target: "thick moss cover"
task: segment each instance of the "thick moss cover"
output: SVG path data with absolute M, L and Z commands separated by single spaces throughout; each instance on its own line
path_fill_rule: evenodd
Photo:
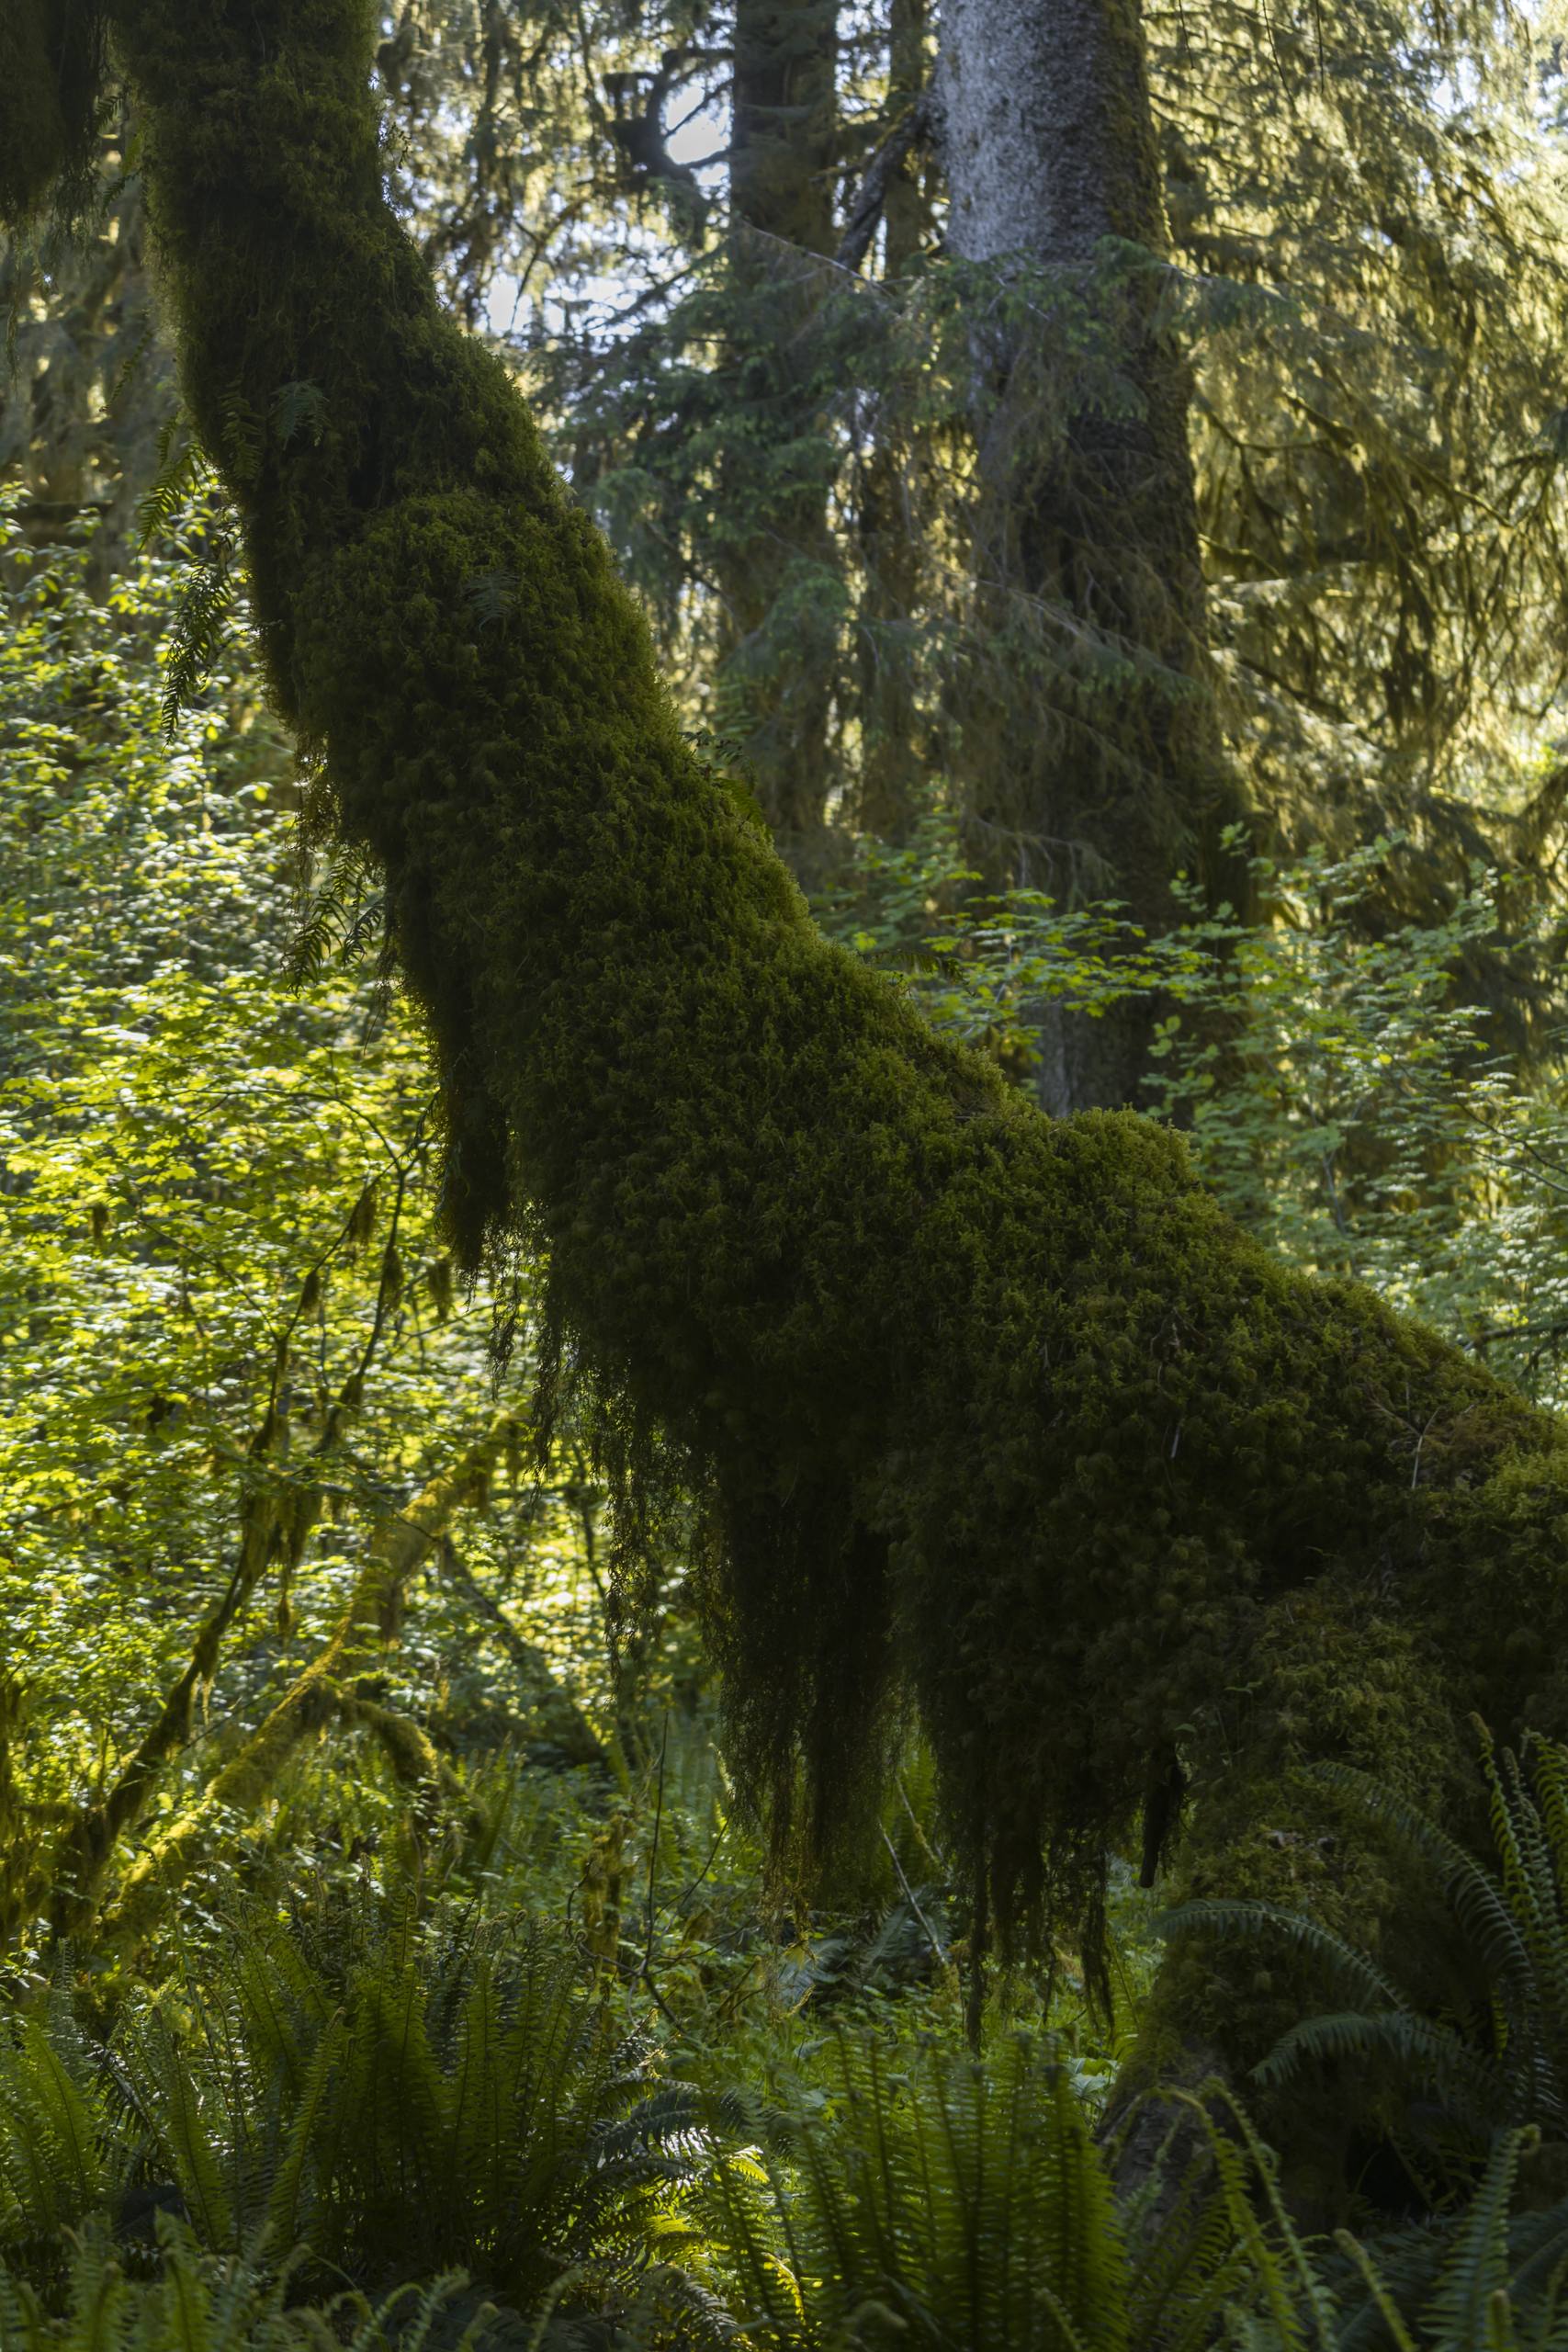
M 1091 1919 L 1107 1842 L 1168 1827 L 1178 1758 L 1190 1783 L 1189 1883 L 1298 1890 L 1366 1936 L 1393 1897 L 1370 1858 L 1322 1838 L 1301 1759 L 1344 1754 L 1433 1799 L 1470 1770 L 1466 1711 L 1568 1728 L 1568 1452 L 1557 1429 L 1464 1356 L 1352 1285 L 1296 1278 L 1235 1230 L 1197 1184 L 1179 1139 L 1129 1114 L 1046 1121 L 979 1059 L 936 1039 L 898 991 L 823 942 L 767 841 L 683 743 L 639 621 L 592 526 L 570 505 L 502 366 L 449 322 L 386 200 L 368 66 L 376 23 L 359 0 L 114 0 L 109 21 L 142 123 L 148 193 L 192 412 L 243 514 L 261 643 L 280 710 L 323 757 L 339 829 L 385 866 L 397 952 L 426 1018 L 447 1104 L 449 1219 L 467 1259 L 519 1228 L 547 1247 L 560 1322 L 631 1434 L 664 1429 L 709 1485 L 719 1533 L 705 1595 L 752 1785 L 781 1797 L 800 1758 L 820 1834 L 870 1761 L 893 1658 L 914 1690 L 939 1755 L 953 1832 L 1005 1931 L 1057 1896 Z M 1243 2044 L 1268 2028 L 1270 1984 L 1216 1979 L 1189 1952 L 1170 1980 L 1184 2028 Z

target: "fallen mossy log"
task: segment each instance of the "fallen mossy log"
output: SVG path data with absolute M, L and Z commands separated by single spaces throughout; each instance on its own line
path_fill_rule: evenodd
M 1157 1852 L 1187 1782 L 1183 1883 L 1299 1899 L 1374 1944 L 1398 1893 L 1366 1845 L 1325 1833 L 1303 1762 L 1337 1754 L 1436 1801 L 1468 1782 L 1468 1713 L 1568 1730 L 1568 1448 L 1559 1429 L 1462 1353 L 1350 1283 L 1307 1281 L 1270 1261 L 1201 1191 L 1179 1137 L 1128 1114 L 1045 1120 L 979 1057 L 937 1039 L 900 991 L 825 942 L 743 802 L 688 747 L 603 540 L 566 497 L 505 369 L 447 318 L 387 198 L 369 68 L 373 12 L 351 0 L 112 0 L 107 19 L 141 121 L 148 199 L 191 413 L 243 516 L 259 642 L 278 707 L 321 762 L 321 809 L 385 870 L 390 931 L 444 1085 L 449 1217 L 465 1259 L 519 1234 L 547 1252 L 553 1327 L 599 1389 L 627 1486 L 672 1442 L 713 1508 L 702 1595 L 746 1783 L 806 1845 L 820 1845 L 870 1778 L 894 1680 L 918 1698 L 979 1914 L 1013 1937 L 1075 1912 L 1092 1954 L 1107 1853 L 1149 1807 Z M 1155 2023 L 1245 2057 L 1278 2018 L 1282 1987 L 1178 1952 Z

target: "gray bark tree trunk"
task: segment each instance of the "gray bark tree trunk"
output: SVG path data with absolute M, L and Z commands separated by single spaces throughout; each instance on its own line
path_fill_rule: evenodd
M 945 0 L 941 27 L 937 117 L 950 197 L 948 248 L 956 260 L 998 271 L 974 336 L 978 492 L 974 560 L 979 652 L 956 696 L 974 840 L 990 881 L 1046 888 L 1058 900 L 1119 899 L 1133 923 L 1157 933 L 1174 919 L 1170 877 L 1183 865 L 1235 901 L 1245 868 L 1222 852 L 1219 835 L 1244 809 L 1223 754 L 1207 665 L 1204 597 L 1187 424 L 1187 370 L 1155 317 L 1167 231 L 1137 0 Z M 1139 1102 L 1156 1005 L 1131 1000 L 1095 1021 L 1043 1007 L 1042 1100 L 1054 1112 Z M 1090 363 L 1066 356 L 1075 337 Z

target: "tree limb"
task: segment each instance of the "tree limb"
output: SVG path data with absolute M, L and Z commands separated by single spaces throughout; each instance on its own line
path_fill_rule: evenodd
M 278 1614 L 287 1623 L 288 1581 L 321 1513 L 319 1488 L 296 1489 L 283 1509 L 276 1496 L 255 1488 L 242 1497 L 240 1539 L 235 1563 L 223 1593 L 198 1630 L 189 1658 L 140 1742 L 107 1792 L 95 1804 L 81 1807 L 41 1869 L 14 1888 L 0 1910 L 0 1939 L 46 1901 L 54 1932 L 67 1932 L 89 1916 L 118 1842 L 140 1818 L 164 1763 L 190 1735 L 193 1712 L 216 1676 L 224 1640 L 278 1551 L 284 1557 Z M 318 1455 L 333 1441 L 362 1398 L 364 1384 L 401 1278 L 395 1248 L 408 1175 L 405 1165 L 396 1162 L 396 1197 L 380 1272 L 371 1329 L 355 1370 L 344 1382 L 314 1451 Z M 319 1294 L 321 1268 L 356 1227 L 367 1194 L 362 1194 L 337 1238 L 309 1270 L 275 1349 L 266 1408 L 249 1442 L 245 1458 L 254 1465 L 271 1458 L 286 1423 L 281 1396 L 282 1374 L 291 1336 Z
M 456 1511 L 479 1498 L 517 1425 L 511 1415 L 501 1417 L 450 1470 L 434 1478 L 402 1510 L 385 1514 L 375 1528 L 346 1605 L 331 1636 L 260 1725 L 212 1779 L 203 1792 L 134 1865 L 100 1927 L 107 1948 L 133 1943 L 145 1933 L 161 1905 L 194 1867 L 222 1814 L 254 1811 L 298 1746 L 345 1711 L 387 1736 L 383 1711 L 345 1687 L 379 1645 L 397 1616 L 403 1587 L 436 1545 Z
M 891 127 L 871 157 L 852 206 L 835 257 L 838 266 L 852 272 L 858 271 L 873 242 L 891 185 L 912 147 L 928 137 L 932 127 L 929 96 L 923 93 Z
M 487 1623 L 520 1676 L 531 1712 L 539 1719 L 545 1738 L 573 1764 L 607 1765 L 604 1748 L 581 1709 L 558 1681 L 544 1651 L 525 1639 L 448 1540 L 443 1548 L 443 1572 L 476 1613 Z

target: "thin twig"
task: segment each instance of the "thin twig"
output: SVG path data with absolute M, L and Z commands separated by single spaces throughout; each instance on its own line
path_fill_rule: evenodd
M 895 1782 L 901 1801 L 921 1850 L 939 1875 L 945 1877 L 948 1871 L 947 1860 L 935 1849 L 922 1827 L 908 1795 L 902 1771 L 895 1773 Z
M 928 1939 L 939 1967 L 946 1967 L 946 1954 L 931 1925 L 908 1883 L 893 1843 L 884 1828 L 881 1834 L 906 1899 Z
M 1515 1325 L 1500 1325 L 1465 1336 L 1460 1344 L 1472 1349 L 1483 1349 L 1498 1342 L 1539 1339 L 1553 1339 L 1568 1336 L 1568 1318 L 1554 1318 L 1544 1322 L 1527 1322 Z
M 659 1843 L 661 1828 L 669 1720 L 669 1711 L 667 1706 L 664 1713 L 656 1800 L 656 1814 L 649 1859 L 646 1924 L 646 1938 L 642 1973 L 647 1976 L 650 1965 L 655 1926 L 654 1903 Z
M 657 1860 L 661 1827 L 669 1721 L 669 1710 L 666 1706 L 663 1721 L 654 1826 L 649 1860 L 645 1951 L 638 1974 L 663 2016 L 684 2041 L 692 2041 L 691 2032 L 670 2007 L 656 1981 L 651 1964 L 655 1923 L 655 1900 Z
M 682 1916 L 686 1905 L 706 1879 L 729 1826 L 729 1816 L 726 1815 L 722 1821 L 700 1871 L 687 1884 L 672 1906 L 676 1917 Z

